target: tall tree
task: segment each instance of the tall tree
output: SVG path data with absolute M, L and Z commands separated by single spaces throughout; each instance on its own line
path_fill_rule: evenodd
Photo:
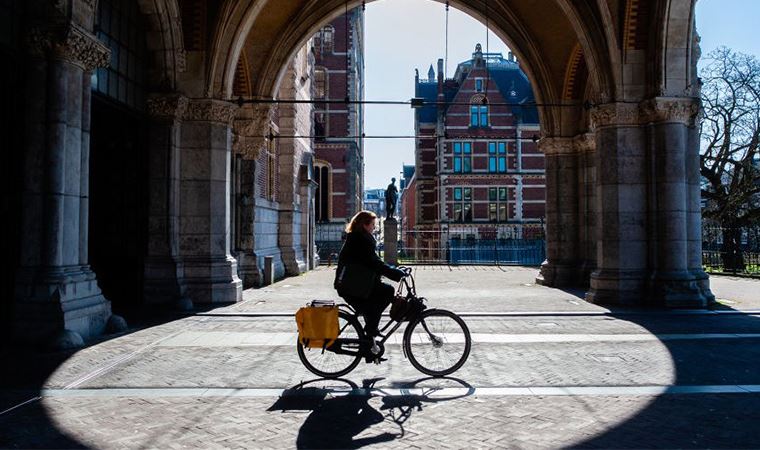
M 743 270 L 744 263 L 740 249 L 741 229 L 760 222 L 760 154 L 758 148 L 760 141 L 760 62 L 756 57 L 733 51 L 725 47 L 720 47 L 709 54 L 706 59 L 708 64 L 701 70 L 703 114 L 701 125 L 701 154 L 702 196 L 707 202 L 703 217 L 721 226 L 723 233 L 722 253 L 724 270 Z

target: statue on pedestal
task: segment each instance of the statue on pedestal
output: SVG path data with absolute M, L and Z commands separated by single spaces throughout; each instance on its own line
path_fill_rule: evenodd
M 386 215 L 386 219 L 393 218 L 395 214 L 396 207 L 398 195 L 398 190 L 395 184 L 396 179 L 394 177 L 389 185 L 385 191 Z

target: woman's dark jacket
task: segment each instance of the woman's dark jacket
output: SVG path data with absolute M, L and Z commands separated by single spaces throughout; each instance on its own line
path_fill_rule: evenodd
M 374 238 L 371 234 L 364 231 L 354 231 L 348 233 L 338 258 L 338 266 L 336 272 L 336 280 L 344 265 L 349 264 L 361 264 L 373 270 L 379 275 L 383 275 L 394 281 L 398 281 L 403 277 L 403 272 L 389 265 L 382 261 L 375 251 L 376 247 L 376 242 Z M 380 278 L 378 275 L 376 282 L 380 283 Z

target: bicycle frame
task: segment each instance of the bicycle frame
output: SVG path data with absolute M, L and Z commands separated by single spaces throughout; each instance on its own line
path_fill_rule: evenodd
M 359 346 L 358 351 L 364 354 L 368 348 L 371 341 L 362 335 L 359 339 L 347 338 L 338 338 L 328 347 L 323 349 L 334 353 L 355 356 L 357 353 L 353 350 L 344 349 L 342 345 L 355 344 Z M 407 297 L 408 301 L 423 303 L 424 299 L 417 297 L 416 292 L 416 284 L 411 272 L 407 272 L 407 276 L 403 277 L 400 281 L 396 291 L 397 296 Z M 404 321 L 397 321 L 391 318 L 383 327 L 378 330 L 378 334 L 381 338 L 379 342 L 382 346 L 401 326 Z M 359 315 L 357 311 L 349 305 L 344 303 L 337 306 L 342 308 L 355 317 Z M 428 334 L 431 340 L 437 343 L 441 341 L 439 337 L 430 332 L 423 320 L 422 324 L 423 328 Z M 425 308 L 419 308 L 414 317 L 409 317 L 407 321 L 409 326 L 414 322 L 416 318 Z M 339 336 L 346 328 L 350 324 L 346 323 L 339 331 Z M 407 356 L 402 345 L 402 349 L 405 359 Z

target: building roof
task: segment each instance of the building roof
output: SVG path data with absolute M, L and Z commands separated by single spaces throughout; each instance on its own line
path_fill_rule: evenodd
M 510 103 L 527 104 L 531 106 L 513 106 L 512 111 L 523 123 L 532 124 L 538 124 L 538 110 L 533 104 L 535 99 L 528 77 L 521 69 L 518 63 L 511 53 L 506 60 L 501 53 L 485 53 L 479 52 L 480 46 L 478 45 L 472 59 L 462 62 L 458 65 L 453 78 L 445 80 L 443 87 L 444 101 L 449 102 L 454 98 L 461 84 L 466 78 L 476 61 L 481 58 L 485 61 L 489 72 L 490 78 L 496 84 L 505 100 Z M 423 80 L 416 76 L 415 96 L 422 98 L 427 102 L 436 102 L 438 95 L 438 83 L 428 80 Z M 437 119 L 437 107 L 433 104 L 416 109 L 416 116 L 418 121 L 424 123 L 435 123 Z

